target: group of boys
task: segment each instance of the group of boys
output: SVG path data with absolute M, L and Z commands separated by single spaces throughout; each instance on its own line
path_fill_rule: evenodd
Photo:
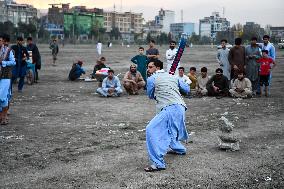
M 233 83 L 236 79 L 240 77 L 239 74 L 242 74 L 248 79 L 242 84 L 247 83 L 250 87 L 251 95 L 255 95 L 259 94 L 261 96 L 263 92 L 263 86 L 265 86 L 265 96 L 269 96 L 269 86 L 271 83 L 271 79 L 272 75 L 271 71 L 275 66 L 275 49 L 273 45 L 269 41 L 270 37 L 267 35 L 263 35 L 263 43 L 259 44 L 257 42 L 257 38 L 252 36 L 251 40 L 251 44 L 246 47 L 242 46 L 242 42 L 241 38 L 235 38 L 235 46 L 231 49 L 226 48 L 227 40 L 221 40 L 221 49 L 218 50 L 217 56 L 217 60 L 224 72 L 224 76 L 231 80 L 231 85 L 233 88 Z M 231 95 L 237 97 L 240 95 L 235 95 L 237 91 L 237 93 L 244 90 L 238 88 L 239 83 L 235 83 L 236 90 Z M 246 96 L 245 94 L 242 96 Z
M 22 92 L 24 85 L 25 78 L 27 71 L 27 65 L 30 61 L 34 66 L 34 81 L 37 82 L 38 78 L 38 71 L 41 65 L 41 61 L 40 54 L 37 47 L 33 42 L 31 37 L 27 37 L 27 46 L 24 46 L 24 39 L 21 37 L 17 37 L 17 44 L 13 45 L 9 48 L 10 36 L 6 34 L 2 34 L 0 37 L 0 49 L 1 47 L 0 56 L 0 124 L 4 125 L 8 124 L 8 114 L 9 104 L 11 99 L 12 93 L 12 85 L 19 77 L 18 88 L 18 92 Z
M 185 70 L 184 67 L 180 67 L 180 63 L 178 66 L 178 73 L 176 76 L 181 79 L 190 86 L 190 93 L 189 97 L 196 96 L 200 97 L 208 95 L 209 96 L 215 96 L 219 98 L 226 96 L 238 97 L 242 98 L 251 97 L 258 92 L 261 96 L 263 91 L 262 87 L 265 86 L 265 96 L 268 96 L 269 92 L 269 87 L 271 76 L 271 70 L 275 65 L 275 50 L 273 46 L 269 41 L 269 36 L 265 35 L 263 38 L 264 43 L 260 46 L 256 43 L 258 38 L 252 37 L 250 45 L 246 47 L 242 46 L 242 41 L 239 37 L 235 39 L 235 46 L 231 49 L 226 48 L 227 40 L 221 40 L 221 49 L 218 50 L 217 56 L 217 60 L 220 66 L 215 72 L 215 75 L 210 78 L 208 76 L 206 67 L 201 68 L 200 76 L 196 76 L 196 67 L 191 67 L 188 76 L 184 74 Z M 122 85 L 120 83 L 119 79 L 114 76 L 114 71 L 110 69 L 108 75 L 105 74 L 100 80 L 103 86 L 96 91 L 103 96 L 119 96 L 122 92 L 121 86 L 123 85 L 127 93 L 131 95 L 138 94 L 139 90 L 143 88 L 146 89 L 147 77 L 147 67 L 148 63 L 159 59 L 160 55 L 159 50 L 155 48 L 155 41 L 151 40 L 145 56 L 143 47 L 139 47 L 138 52 L 140 53 L 131 59 L 132 63 L 129 70 L 124 76 Z M 176 45 L 176 41 L 171 41 L 169 48 L 166 52 L 167 67 L 166 70 L 168 73 L 177 51 Z M 105 58 L 101 56 L 101 59 L 97 62 L 92 75 L 95 76 L 97 71 L 103 68 L 108 68 L 105 64 Z M 78 77 L 86 71 L 82 68 L 82 62 L 76 63 L 77 69 Z

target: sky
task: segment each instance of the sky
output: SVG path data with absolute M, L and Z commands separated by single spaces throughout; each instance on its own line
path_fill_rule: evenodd
M 200 19 L 211 15 L 213 11 L 218 11 L 223 16 L 223 8 L 225 17 L 231 22 L 231 25 L 238 23 L 245 24 L 245 22 L 255 22 L 259 24 L 263 27 L 267 25 L 278 26 L 284 26 L 284 0 L 16 0 L 17 3 L 25 3 L 34 5 L 34 7 L 41 9 L 47 9 L 50 3 L 69 3 L 73 6 L 80 5 L 84 5 L 90 8 L 102 8 L 105 10 L 114 10 L 114 3 L 117 11 L 130 11 L 140 13 L 142 13 L 146 21 L 154 19 L 155 15 L 157 15 L 160 8 L 167 10 L 174 10 L 176 15 L 175 22 L 181 22 L 181 10 L 183 10 L 183 22 L 189 22 L 198 23 Z

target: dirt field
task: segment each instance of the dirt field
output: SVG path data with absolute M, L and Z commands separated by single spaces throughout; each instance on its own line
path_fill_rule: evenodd
M 60 49 L 60 53 L 58 57 L 58 66 L 51 66 L 51 57 L 49 49 L 45 45 L 39 46 L 44 62 L 41 70 L 39 83 L 31 86 L 25 85 L 23 93 L 19 94 L 15 91 L 10 113 L 10 124 L 6 126 L 0 126 L 0 188 L 142 188 L 284 188 L 284 131 L 283 127 L 284 105 L 283 93 L 284 89 L 284 51 L 277 51 L 277 66 L 273 73 L 273 81 L 270 98 L 256 98 L 241 100 L 229 98 L 219 99 L 206 97 L 202 98 L 184 99 L 189 108 L 186 114 L 186 120 L 188 131 L 195 132 L 192 143 L 185 144 L 188 150 L 187 156 L 166 155 L 165 159 L 167 163 L 167 170 L 155 173 L 145 173 L 143 169 L 148 163 L 145 141 L 145 127 L 155 114 L 155 104 L 143 94 L 136 96 L 129 96 L 125 94 L 119 98 L 100 98 L 95 93 L 97 82 L 71 82 L 66 79 L 72 62 L 78 59 L 82 59 L 89 75 L 94 65 L 96 57 L 95 46 L 76 46 L 70 45 Z M 198 70 L 205 65 L 209 68 L 209 75 L 213 74 L 218 65 L 215 60 L 216 49 L 212 49 L 208 47 L 194 47 L 185 51 L 182 60 L 182 64 L 188 72 L 190 66 L 196 66 Z M 137 45 L 130 48 L 122 47 L 104 48 L 103 54 L 107 59 L 107 65 L 114 69 L 116 74 L 126 72 L 130 64 L 130 58 L 137 53 Z M 217 148 L 218 142 L 219 125 L 224 123 L 219 118 L 223 115 L 234 124 L 234 130 L 241 140 L 240 146 L 241 150 L 237 152 L 229 152 L 221 151 Z M 161 54 L 165 57 L 166 46 L 159 47 Z

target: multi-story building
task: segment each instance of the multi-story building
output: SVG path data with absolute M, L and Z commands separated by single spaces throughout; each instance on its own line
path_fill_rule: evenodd
M 0 0 L 0 22 L 3 22 L 10 21 L 17 27 L 19 22 L 28 24 L 33 23 L 35 23 L 38 16 L 38 12 L 37 9 L 30 5 L 26 4 L 18 4 L 15 2 L 11 0 Z
M 244 37 L 250 38 L 251 36 L 255 36 L 259 38 L 260 39 L 261 39 L 265 32 L 264 33 L 264 29 L 263 27 L 262 29 L 260 25 L 253 22 L 246 22 L 246 23 L 243 27 L 243 31 L 244 35 L 247 35 Z
M 173 37 L 175 38 L 179 36 L 183 33 L 184 33 L 188 36 L 191 36 L 195 31 L 195 24 L 193 23 L 172 23 L 174 24 L 170 24 L 170 31 Z
M 49 4 L 52 6 L 48 9 L 48 13 L 44 25 L 45 29 L 49 32 L 51 36 L 55 36 L 60 39 L 63 39 L 64 37 L 64 12 L 68 12 L 69 10 L 69 4 Z
M 162 26 L 161 31 L 162 32 L 169 33 L 170 31 L 170 25 L 173 23 L 175 23 L 175 12 L 170 10 L 166 10 L 160 9 L 159 14 L 159 15 L 155 17 L 156 23 L 157 25 L 161 25 Z
M 161 32 L 167 33 L 167 34 L 171 31 L 170 26 L 173 23 L 175 23 L 175 12 L 170 10 L 166 10 L 160 9 L 158 15 L 154 17 L 156 18 L 153 20 L 148 21 L 145 25 L 144 31 L 151 34 L 151 37 L 156 37 L 161 34 Z
M 144 33 L 143 39 L 145 39 L 147 37 L 148 33 L 150 33 L 152 38 L 155 38 L 162 33 L 161 32 L 162 27 L 161 25 L 157 25 L 156 22 L 156 20 L 149 20 L 151 21 L 147 21 L 146 24 L 145 24 L 143 29 Z
M 111 32 L 113 28 L 118 28 L 118 29 L 121 34 L 123 40 L 129 41 L 133 41 L 134 39 L 134 35 L 137 34 L 142 34 L 143 26 L 143 20 L 142 13 L 123 12 L 110 11 L 112 12 L 104 12 L 104 29 L 105 27 L 107 33 Z
M 275 38 L 277 41 L 281 39 L 284 39 L 284 26 L 280 27 L 270 27 L 270 35 L 271 37 L 275 37 Z
M 80 36 L 84 36 L 88 37 L 93 32 L 100 30 L 98 29 L 104 27 L 104 18 L 102 9 L 86 9 L 85 7 L 81 7 L 79 10 L 78 7 L 73 7 L 73 11 L 65 12 L 64 15 L 64 32 L 69 36 L 75 36 L 73 35 Z
M 200 19 L 199 22 L 199 33 L 201 36 L 205 36 L 209 37 L 214 40 L 215 40 L 217 32 L 221 31 L 225 31 L 229 29 L 230 25 L 230 22 L 225 18 L 220 17 L 219 12 L 214 12 L 213 11 L 212 16 L 203 18 L 205 19 Z
M 66 37 L 74 37 L 87 38 L 94 30 L 99 28 L 103 28 L 104 21 L 103 10 L 95 8 L 91 9 L 87 9 L 86 6 L 75 6 L 70 9 L 69 4 L 51 4 L 51 8 L 49 8 L 47 18 L 45 25 L 46 30 L 53 36 L 57 36 L 59 38 L 63 38 L 66 34 Z M 58 6 L 61 5 L 61 7 Z

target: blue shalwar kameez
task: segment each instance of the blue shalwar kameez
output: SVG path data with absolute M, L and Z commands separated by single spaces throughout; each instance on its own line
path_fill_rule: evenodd
M 11 47 L 14 50 L 15 54 L 16 64 L 13 69 L 12 73 L 13 73 L 12 83 L 19 78 L 18 89 L 20 91 L 22 91 L 24 84 L 24 79 L 26 75 L 27 69 L 27 64 L 25 60 L 23 60 L 24 56 L 28 59 L 29 57 L 28 51 L 27 51 L 26 47 L 25 47 L 21 45 L 15 45 Z
M 11 98 L 11 79 L 5 78 L 0 78 L 0 113 L 2 110 L 2 108 L 4 108 L 8 106 Z M 0 69 L 6 68 L 4 67 L 12 66 L 16 65 L 15 59 L 12 51 L 10 51 L 7 59 L 6 57 L 5 60 L 3 60 L 1 65 L 0 65 L 2 68 Z M 8 49 L 7 47 L 3 47 L 1 50 L 0 54 L 1 54 L 0 56 L 3 56 L 6 52 Z
M 117 76 L 113 76 L 112 80 L 111 80 L 107 77 L 103 80 L 102 85 L 103 86 L 97 89 L 97 93 L 98 93 L 102 96 L 107 97 L 109 95 L 108 90 L 111 88 L 115 88 L 114 94 L 112 95 L 116 96 L 120 96 L 123 91 L 121 88 L 121 84 L 118 77 Z
M 185 116 L 186 106 L 180 94 L 180 90 L 186 93 L 189 93 L 189 86 L 181 80 L 167 73 L 162 70 L 160 70 L 147 79 L 147 94 L 150 99 L 155 99 L 157 102 L 157 114 L 149 123 L 146 128 L 146 141 L 148 153 L 151 164 L 157 168 L 166 168 L 165 162 L 163 158 L 169 149 L 169 148 L 179 154 L 183 154 L 186 152 L 186 148 L 179 142 L 182 140 L 187 140 L 188 136 L 185 125 Z

